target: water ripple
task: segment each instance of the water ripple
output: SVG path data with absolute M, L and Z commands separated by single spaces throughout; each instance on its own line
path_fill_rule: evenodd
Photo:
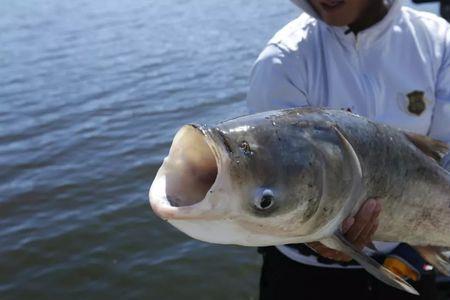
M 150 211 L 147 195 L 150 184 L 169 148 L 175 131 L 186 123 L 212 123 L 246 113 L 244 102 L 248 77 L 253 60 L 273 33 L 299 12 L 287 1 L 258 1 L 138 0 L 125 3 L 119 0 L 79 1 L 26 0 L 22 1 L 0 1 L 0 139 L 0 259 L 0 289 L 1 299 L 202 299 L 256 299 L 259 259 L 253 249 L 210 245 L 192 240 L 158 218 Z

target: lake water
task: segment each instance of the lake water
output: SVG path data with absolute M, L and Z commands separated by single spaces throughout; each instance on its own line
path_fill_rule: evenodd
M 245 96 L 251 65 L 266 42 L 279 28 L 297 15 L 299 11 L 286 0 L 227 0 L 135 0 L 131 1 L 111 0 L 26 0 L 16 1 L 0 0 L 0 299 L 256 299 L 260 258 L 253 248 L 211 245 L 190 239 L 156 217 L 149 208 L 147 192 L 156 171 L 168 150 L 173 135 L 181 125 L 191 122 L 210 123 L 246 113 Z M 434 5 L 426 9 L 437 10 Z

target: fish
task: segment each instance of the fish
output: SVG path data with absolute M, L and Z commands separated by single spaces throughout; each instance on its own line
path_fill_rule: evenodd
M 184 126 L 176 133 L 168 154 L 151 185 L 149 192 L 150 205 L 156 214 L 192 238 L 211 243 L 250 246 L 262 246 L 319 241 L 329 247 L 348 254 L 370 273 L 385 283 L 413 294 L 419 294 L 410 284 L 352 245 L 341 232 L 340 226 L 344 219 L 357 213 L 363 202 L 370 198 L 379 198 L 383 208 L 379 216 L 379 225 L 373 240 L 391 242 L 404 242 L 415 246 L 428 261 L 445 274 L 449 274 L 450 262 L 442 253 L 450 248 L 450 173 L 438 163 L 450 150 L 446 143 L 371 120 L 347 111 L 322 108 L 292 108 L 247 115 L 225 121 L 213 126 L 190 124 Z

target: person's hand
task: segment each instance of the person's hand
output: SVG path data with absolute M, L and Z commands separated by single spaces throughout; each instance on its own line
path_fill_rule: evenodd
M 365 202 L 354 217 L 349 217 L 344 220 L 341 226 L 342 232 L 348 241 L 360 250 L 361 250 L 372 242 L 372 238 L 378 226 L 378 217 L 382 207 L 379 199 L 373 198 L 375 199 L 370 199 Z M 333 260 L 340 261 L 350 261 L 352 258 L 342 252 L 329 248 L 319 242 L 306 243 L 320 255 Z

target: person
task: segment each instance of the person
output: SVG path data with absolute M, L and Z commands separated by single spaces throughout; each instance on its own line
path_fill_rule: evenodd
M 277 109 L 307 106 L 325 107 L 344 109 L 383 123 L 445 141 L 450 142 L 450 25 L 438 16 L 403 6 L 400 0 L 291 0 L 304 11 L 296 18 L 274 35 L 257 59 L 253 67 L 246 102 L 251 113 Z M 388 286 L 374 278 L 343 253 L 328 248 L 318 242 L 313 243 L 260 248 L 263 258 L 260 282 L 260 299 L 324 299 L 328 298 L 363 299 L 437 299 L 435 272 L 422 260 L 407 259 L 418 255 L 413 248 L 406 244 L 374 242 L 377 252 L 368 249 L 378 223 L 378 216 L 382 208 L 382 199 L 368 199 L 354 217 L 350 216 L 342 223 L 342 230 L 348 240 L 383 263 L 387 257 L 403 257 L 398 263 L 406 262 L 408 274 L 401 274 L 421 293 L 420 298 Z

